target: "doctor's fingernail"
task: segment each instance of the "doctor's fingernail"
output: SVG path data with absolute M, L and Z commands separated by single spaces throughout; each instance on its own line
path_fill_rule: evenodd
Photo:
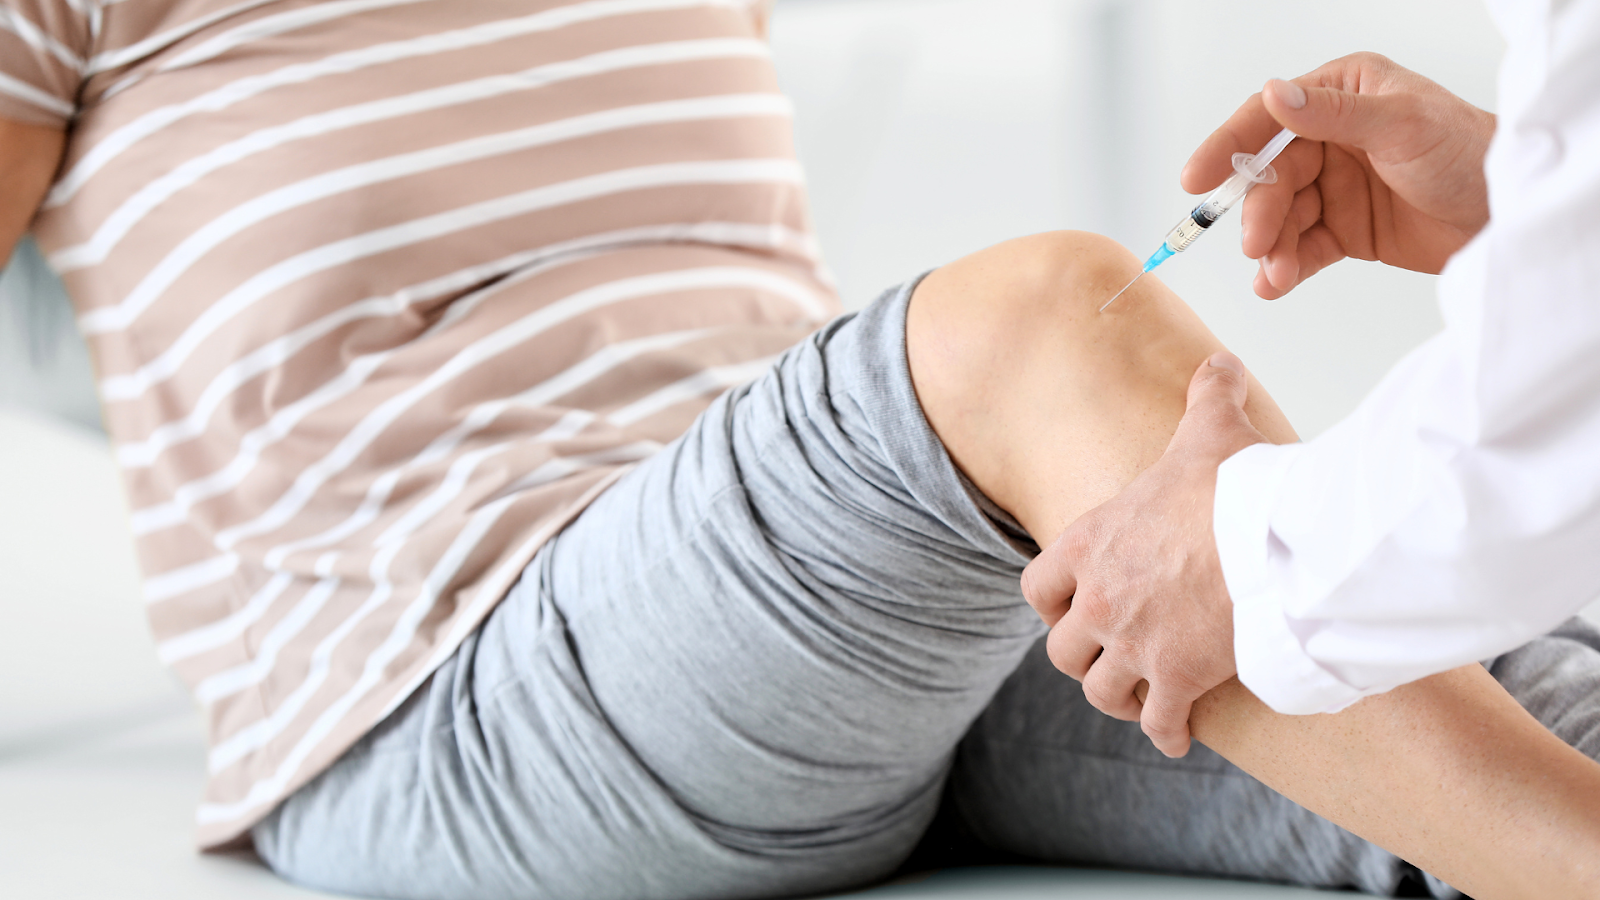
M 1291 82 L 1280 79 L 1272 79 L 1268 84 L 1268 88 L 1279 102 L 1292 109 L 1301 109 L 1307 104 L 1307 96 L 1303 88 Z
M 1224 350 L 1213 354 L 1208 361 L 1209 366 L 1227 369 L 1237 375 L 1244 376 L 1244 365 L 1238 357 L 1232 353 Z

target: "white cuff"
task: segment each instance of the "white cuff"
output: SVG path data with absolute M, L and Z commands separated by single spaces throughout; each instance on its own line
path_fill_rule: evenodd
M 1303 448 L 1301 444 L 1275 445 L 1262 443 L 1244 449 L 1223 463 L 1218 472 L 1213 524 L 1223 575 L 1234 605 L 1234 641 L 1237 670 L 1242 683 L 1271 708 L 1283 714 L 1309 714 L 1340 711 L 1366 694 L 1340 680 L 1310 657 L 1285 616 L 1282 601 L 1294 582 L 1282 569 L 1289 552 L 1272 532 L 1270 520 L 1290 467 Z

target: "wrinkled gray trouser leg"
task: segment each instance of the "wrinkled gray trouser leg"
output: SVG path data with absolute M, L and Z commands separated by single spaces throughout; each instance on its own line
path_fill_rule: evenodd
M 957 744 L 1042 630 L 1017 584 L 1033 544 L 990 520 L 981 497 L 960 476 L 920 412 L 903 347 L 908 284 L 853 317 L 840 318 L 785 354 L 767 375 L 722 397 L 683 436 L 614 485 L 544 550 L 485 624 L 398 713 L 253 830 L 261 856 L 290 880 L 340 892 L 425 900 L 704 900 L 792 896 L 858 886 L 889 874 L 914 847 L 935 813 Z
M 1136 725 L 1107 718 L 1088 705 L 1079 686 L 1053 668 L 1039 642 L 963 741 L 950 785 L 950 798 L 968 830 L 989 846 L 1037 860 L 1258 879 L 1327 888 L 1351 887 L 1378 895 L 1394 895 L 1405 881 L 1425 878 L 1398 858 L 1290 802 L 1198 743 L 1185 759 L 1168 759 L 1157 751 Z M 1490 671 L 1539 721 L 1591 758 L 1600 758 L 1600 631 L 1576 618 L 1555 631 L 1491 662 Z M 1435 897 L 1461 896 L 1435 879 L 1424 879 Z

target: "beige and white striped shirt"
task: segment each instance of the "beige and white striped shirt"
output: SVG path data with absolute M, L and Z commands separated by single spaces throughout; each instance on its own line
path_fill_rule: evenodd
M 225 845 L 335 759 L 427 677 L 499 601 L 538 547 L 622 472 L 678 435 L 719 390 L 744 380 L 838 309 L 814 255 L 788 114 L 748 1 L 725 0 L 0 0 L 0 117 L 69 126 L 67 158 L 34 226 L 40 243 L 66 282 L 95 357 L 107 422 L 130 497 L 150 619 L 162 658 L 189 684 L 208 715 L 210 779 L 198 816 L 201 845 Z

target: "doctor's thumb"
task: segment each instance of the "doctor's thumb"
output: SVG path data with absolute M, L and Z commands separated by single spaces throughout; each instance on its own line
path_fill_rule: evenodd
M 1413 98 L 1403 94 L 1363 94 L 1322 87 L 1305 87 L 1293 82 L 1273 79 L 1263 89 L 1262 98 L 1268 112 L 1281 124 L 1302 138 L 1347 144 L 1370 150 L 1382 149 L 1395 142 L 1397 135 L 1408 133 L 1412 129 L 1400 127 L 1421 115 Z
M 1190 383 L 1187 395 L 1187 409 L 1173 442 L 1174 447 L 1182 446 L 1205 456 L 1218 455 L 1217 463 L 1243 446 L 1265 440 L 1248 420 L 1244 407 L 1248 394 L 1248 377 L 1244 366 L 1238 357 L 1227 351 L 1219 351 L 1200 365 Z
M 1244 365 L 1238 357 L 1229 351 L 1223 350 L 1215 353 L 1199 367 L 1191 381 L 1187 395 L 1187 410 L 1191 413 L 1199 411 L 1202 407 L 1217 406 L 1222 408 L 1236 410 L 1241 414 L 1248 394 L 1248 381 Z

